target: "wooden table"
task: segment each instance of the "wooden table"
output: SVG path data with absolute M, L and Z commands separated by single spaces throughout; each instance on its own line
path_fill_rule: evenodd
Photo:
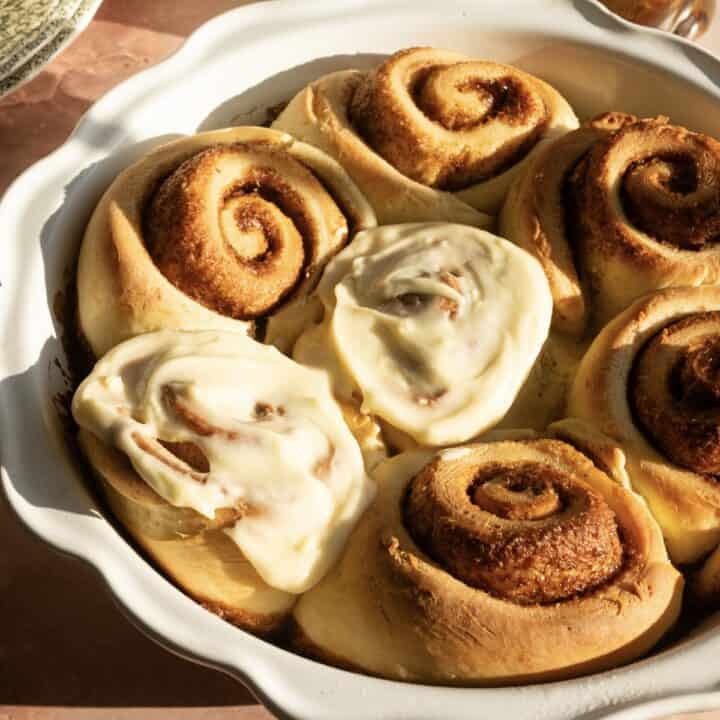
M 176 658 L 146 638 L 119 613 L 99 578 L 83 563 L 58 555 L 20 526 L 0 492 L 0 720 L 64 720 L 160 720 L 170 716 L 174 720 L 266 720 L 271 717 L 242 686 L 223 675 Z M 64 142 L 82 113 L 104 92 L 132 74 L 152 64 L 178 48 L 189 33 L 207 19 L 230 8 L 245 4 L 242 0 L 105 0 L 89 28 L 36 78 L 0 102 L 0 194 L 21 171 Z M 720 50 L 720 22 L 709 41 Z

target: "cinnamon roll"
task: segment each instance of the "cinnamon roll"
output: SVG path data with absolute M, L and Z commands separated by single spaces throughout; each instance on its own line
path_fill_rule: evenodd
M 423 445 L 440 445 L 465 441 L 497 423 L 510 408 L 543 346 L 550 322 L 552 303 L 542 270 L 531 256 L 502 239 L 478 229 L 459 225 L 433 223 L 386 226 L 363 232 L 328 264 L 317 291 L 325 309 L 324 323 L 307 331 L 297 342 L 293 356 L 302 363 L 326 368 L 333 378 L 336 392 L 345 402 L 359 404 L 363 414 L 370 415 Z
M 336 560 L 351 529 L 371 499 L 375 488 L 365 472 L 360 451 L 322 374 L 298 365 L 273 348 L 236 333 L 163 331 L 140 336 L 120 344 L 103 357 L 74 394 L 72 412 L 81 429 L 81 444 L 116 515 L 143 549 L 189 594 L 243 627 L 260 632 L 273 630 L 285 617 L 298 595 L 316 583 Z
M 627 459 L 627 471 L 634 489 L 643 495 L 663 530 L 671 557 L 677 563 L 695 563 L 720 544 L 720 287 L 707 287 L 667 289 L 640 299 L 606 326 L 594 341 L 581 364 L 570 393 L 567 413 L 592 423 L 621 447 Z
M 293 611 L 295 643 L 303 652 L 326 661 L 388 678 L 442 684 L 507 684 L 565 678 L 625 664 L 647 652 L 671 626 L 679 613 L 683 580 L 667 558 L 661 532 L 641 499 L 600 471 L 588 458 L 560 440 L 539 439 L 482 443 L 432 453 L 425 451 L 403 453 L 377 468 L 378 497 L 353 534 L 339 564 L 321 582 L 301 598 Z
M 316 81 L 300 92 L 272 125 L 322 149 L 340 161 L 372 203 L 382 224 L 416 221 L 451 221 L 485 227 L 489 220 L 483 213 L 497 214 L 513 177 L 521 172 L 529 153 L 543 140 L 577 128 L 577 119 L 565 99 L 546 82 L 510 66 L 470 58 L 455 52 L 430 48 L 414 48 L 397 52 L 370 73 L 354 70 L 335 72 Z
M 553 328 L 578 336 L 589 328 L 594 332 L 641 295 L 663 287 L 720 283 L 720 143 L 710 137 L 668 123 L 667 118 L 641 119 L 619 113 L 607 113 L 538 150 L 528 163 L 526 173 L 512 186 L 500 216 L 500 233 L 537 257 L 548 276 L 555 304 Z
M 80 329 L 97 358 L 121 341 L 140 333 L 162 329 L 213 329 L 231 331 L 251 330 L 255 320 L 269 317 L 273 335 L 290 345 L 313 310 L 304 303 L 326 262 L 359 230 L 376 224 L 372 209 L 341 167 L 324 153 L 275 130 L 245 127 L 198 134 L 163 145 L 123 172 L 103 196 L 88 225 L 81 248 L 77 280 Z

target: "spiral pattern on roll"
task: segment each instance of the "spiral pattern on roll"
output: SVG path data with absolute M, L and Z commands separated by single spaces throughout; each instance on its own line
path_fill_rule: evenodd
M 497 175 L 512 165 L 535 145 L 544 132 L 550 119 L 551 109 L 546 102 L 544 88 L 536 79 L 512 67 L 491 62 L 473 60 L 451 53 L 420 48 L 398 52 L 367 77 L 355 93 L 350 110 L 350 118 L 371 147 L 405 175 L 427 186 L 456 191 Z
M 269 319 L 280 326 L 276 335 L 287 335 L 286 344 L 291 344 L 313 309 L 298 307 L 313 289 L 325 264 L 359 230 L 376 224 L 372 209 L 341 167 L 322 152 L 279 132 L 261 128 L 237 128 L 194 135 L 160 147 L 121 174 L 108 190 L 95 211 L 84 237 L 78 272 L 80 327 L 97 357 L 131 335 L 162 329 L 213 329 L 254 331 L 255 321 Z
M 608 193 L 609 188 L 619 186 L 624 210 L 632 225 L 654 240 L 683 249 L 691 250 L 718 243 L 720 230 L 720 144 L 710 137 L 670 125 L 665 117 L 628 123 L 614 134 L 598 143 L 587 157 L 588 168 L 579 168 L 571 183 L 579 183 L 578 191 L 581 196 L 578 210 L 581 214 L 598 195 Z M 591 230 L 611 223 L 625 232 L 626 226 L 619 212 L 607 200 L 599 206 L 600 212 L 587 213 Z
M 294 610 L 296 644 L 306 653 L 329 662 L 395 679 L 454 684 L 503 684 L 564 678 L 601 669 L 639 657 L 655 643 L 678 616 L 683 580 L 668 559 L 659 528 L 641 499 L 601 471 L 590 458 L 562 441 L 517 435 L 517 439 L 482 442 L 432 453 L 413 451 L 398 455 L 375 468 L 380 496 L 355 530 L 341 561 L 323 581 L 300 599 Z M 587 445 L 597 445 L 594 435 Z
M 671 323 L 654 336 L 640 352 L 636 360 L 630 390 L 635 413 L 644 430 L 673 462 L 694 472 L 715 477 L 720 475 L 720 311 L 698 313 Z
M 614 515 L 599 493 L 564 469 L 538 460 L 513 457 L 506 463 L 500 445 L 491 456 L 471 450 L 460 457 L 447 459 L 441 455 L 423 469 L 411 482 L 405 507 L 405 523 L 412 537 L 435 560 L 468 585 L 482 589 L 497 597 L 521 604 L 554 603 L 584 593 L 611 579 L 621 566 L 623 551 Z
M 371 200 L 383 224 L 416 220 L 445 220 L 484 226 L 483 216 L 463 206 L 463 202 L 484 213 L 497 213 L 512 178 L 521 171 L 526 159 L 539 143 L 577 127 L 577 120 L 570 106 L 556 90 L 540 79 L 511 66 L 472 58 L 450 51 L 420 47 L 397 52 L 371 72 L 344 71 L 321 78 L 297 95 L 272 126 L 292 132 L 337 157 Z
M 262 144 L 238 143 L 210 148 L 183 162 L 162 184 L 151 200 L 146 215 L 146 245 L 157 266 L 170 281 L 187 295 L 219 313 L 240 319 L 252 319 L 270 312 L 303 280 L 303 273 L 314 265 L 326 238 L 332 238 L 338 248 L 347 242 L 349 231 L 347 219 L 312 172 L 283 149 Z
M 607 325 L 595 339 L 581 363 L 569 395 L 568 413 L 589 422 L 612 439 L 626 457 L 627 472 L 633 487 L 645 497 L 662 528 L 673 560 L 680 563 L 696 562 L 720 543 L 720 320 L 720 287 L 705 286 L 693 288 L 670 288 L 641 298 Z
M 590 327 L 596 330 L 638 297 L 647 292 L 669 286 L 712 284 L 720 283 L 720 143 L 710 137 L 670 124 L 667 118 L 640 119 L 620 113 L 607 113 L 544 148 L 530 165 L 528 172 L 511 190 L 501 216 L 501 232 L 542 260 L 555 297 L 555 328 L 577 334 Z

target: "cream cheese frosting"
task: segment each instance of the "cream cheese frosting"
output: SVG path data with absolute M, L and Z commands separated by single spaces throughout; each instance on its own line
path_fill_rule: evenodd
M 428 446 L 462 442 L 497 424 L 510 407 L 534 363 L 548 334 L 552 310 L 552 300 L 547 281 L 538 262 L 523 250 L 483 230 L 458 224 L 429 223 L 386 226 L 364 231 L 329 264 L 317 290 L 326 309 L 322 330 L 312 329 L 308 333 L 323 334 L 328 350 L 321 354 L 312 350 L 318 341 L 299 340 L 295 356 L 299 361 L 326 366 L 336 381 L 335 391 L 342 397 L 353 391 L 362 396 L 362 412 L 376 415 Z
M 142 335 L 120 344 L 104 356 L 78 389 L 73 400 L 73 414 L 79 425 L 124 452 L 143 480 L 171 505 L 191 508 L 211 519 L 219 508 L 238 508 L 238 518 L 224 530 L 270 586 L 293 593 L 302 593 L 322 578 L 340 553 L 350 531 L 374 495 L 374 485 L 365 473 L 360 449 L 346 425 L 324 373 L 298 365 L 271 346 L 261 344 L 241 334 L 215 331 L 191 332 L 164 331 Z M 171 451 L 181 444 L 203 454 L 204 462 L 192 462 Z

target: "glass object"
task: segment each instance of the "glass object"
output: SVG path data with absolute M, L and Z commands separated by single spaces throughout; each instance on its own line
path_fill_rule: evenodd
M 612 11 L 631 21 L 675 33 L 694 40 L 706 31 L 715 13 L 715 0 L 600 0 Z

